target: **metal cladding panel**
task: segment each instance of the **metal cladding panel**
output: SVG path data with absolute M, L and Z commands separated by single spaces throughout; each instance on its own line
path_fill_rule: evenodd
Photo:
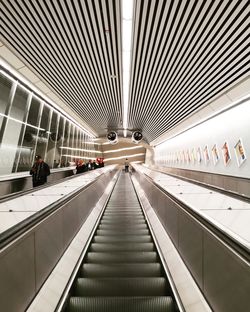
M 0 269 L 0 293 L 1 311 L 8 311 L 12 312 L 17 311 L 25 311 L 35 294 L 36 290 L 36 286 L 35 263 L 34 259 L 35 255 L 35 251 L 34 246 L 35 238 L 33 234 L 24 237 L 16 244 L 15 248 L 12 247 L 8 248 L 1 252 L 0 260 L 1 264 Z
M 248 0 L 199 0 L 193 1 L 173 0 L 169 1 L 161 0 L 134 0 L 134 16 L 132 40 L 128 118 L 128 128 L 141 130 L 145 141 L 151 142 L 206 105 L 212 100 L 231 88 L 247 76 L 249 58 L 247 54 L 249 11 Z M 122 47 L 122 9 L 120 0 L 94 0 L 90 1 L 67 0 L 63 1 L 57 0 L 1 0 L 2 30 L 2 42 L 14 52 L 24 63 L 35 74 L 71 109 L 100 136 L 105 136 L 108 129 L 116 130 L 122 127 L 123 114 Z
M 249 271 L 249 262 L 244 261 L 233 252 L 220 242 L 216 240 L 213 236 L 208 233 L 204 233 L 204 258 L 203 271 L 204 279 L 203 283 L 204 291 L 208 300 L 211 304 L 213 311 L 232 312 L 236 311 L 243 312 L 249 309 L 250 276 Z

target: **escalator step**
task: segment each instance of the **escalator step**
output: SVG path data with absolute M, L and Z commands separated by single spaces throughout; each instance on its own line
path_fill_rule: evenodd
M 125 216 L 124 215 L 120 216 L 104 216 L 102 217 L 102 221 L 109 221 L 111 220 L 118 221 L 116 220 L 121 221 L 128 221 L 133 220 L 140 221 L 138 220 L 142 221 L 145 221 L 145 218 L 141 215 L 142 216 L 135 215 L 133 216 L 129 215 Z
M 128 224 L 136 226 L 136 224 L 145 224 L 145 219 L 138 219 L 140 220 L 135 219 L 123 220 L 125 219 L 114 220 L 116 219 L 112 219 L 110 220 L 102 220 L 101 219 L 100 224 L 106 224 L 110 225 L 119 224 Z
M 135 225 L 125 224 L 127 225 L 121 224 L 116 224 L 112 225 L 108 224 L 100 224 L 98 227 L 98 229 L 106 229 L 110 230 L 117 229 L 122 229 L 120 230 L 126 229 L 135 228 Z M 148 228 L 146 224 L 137 224 L 136 227 L 136 229 L 148 229 Z
M 86 258 L 86 262 L 89 263 L 151 263 L 156 262 L 158 261 L 158 257 L 156 252 L 106 252 L 108 253 L 102 252 L 88 252 Z
M 102 243 L 123 242 L 131 242 L 135 243 L 136 242 L 140 243 L 152 242 L 152 239 L 150 235 L 142 235 L 138 236 L 134 235 L 122 236 L 106 236 L 100 235 L 102 236 L 96 235 L 93 239 L 93 243 Z
M 117 264 L 101 264 L 85 263 L 82 267 L 81 272 L 82 276 L 87 277 L 159 277 L 162 275 L 162 271 L 160 263 L 149 263 L 141 265 L 141 263 L 131 263 L 127 264 L 123 263 Z
M 118 242 L 119 243 L 92 243 L 90 247 L 90 251 L 93 252 L 99 252 L 118 251 L 154 251 L 154 244 L 152 243 L 122 243 L 122 244 Z
M 121 230 L 117 229 L 115 230 L 98 230 L 96 231 L 96 235 L 102 235 L 107 236 L 112 235 L 110 236 L 117 235 L 149 235 L 149 230 L 145 229 L 139 229 L 129 228 L 131 229 L 125 229 Z
M 173 302 L 171 297 L 163 296 L 158 297 L 97 297 L 70 297 L 69 307 L 67 312 L 130 312 L 174 312 L 174 307 Z
M 107 207 L 105 211 L 106 214 L 106 212 L 115 213 L 136 213 L 134 212 L 138 213 L 142 213 L 142 211 L 140 207 L 136 208 L 127 208 L 129 207 L 125 208 L 124 205 L 122 209 L 121 207 L 115 208 L 111 208 Z
M 129 175 L 123 174 L 119 179 L 110 198 L 88 250 L 78 276 L 73 285 L 72 291 L 74 297 L 69 298 L 68 305 L 65 312 L 175 312 L 172 298 L 167 296 L 171 291 L 169 283 L 165 277 L 161 263 L 154 244 L 143 212 L 137 197 Z
M 140 277 L 128 278 L 78 278 L 75 285 L 74 294 L 77 296 L 124 296 L 165 296 L 167 288 L 167 283 L 165 277 Z
M 141 212 L 136 211 L 132 210 L 134 211 L 126 212 L 118 211 L 114 212 L 110 212 L 107 210 L 105 210 L 104 216 L 125 216 L 129 215 L 129 216 L 133 215 L 134 216 L 141 216 L 144 214 L 140 211 Z

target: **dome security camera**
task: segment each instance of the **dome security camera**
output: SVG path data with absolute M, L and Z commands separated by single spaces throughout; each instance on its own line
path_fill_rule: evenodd
M 137 144 L 138 143 L 143 139 L 143 136 L 141 132 L 140 131 L 136 131 L 132 133 L 132 142 Z
M 107 134 L 107 138 L 110 144 L 114 144 L 118 143 L 118 136 L 116 132 L 115 131 L 111 131 Z

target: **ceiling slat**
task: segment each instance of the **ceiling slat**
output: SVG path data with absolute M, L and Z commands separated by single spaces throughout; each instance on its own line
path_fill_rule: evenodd
M 170 130 L 186 118 L 207 105 L 211 99 L 219 96 L 248 75 L 248 61 L 249 5 L 247 0 L 196 0 L 192 1 L 174 0 L 134 0 L 134 16 L 130 76 L 130 85 L 128 120 L 129 129 L 141 129 L 146 141 L 150 142 Z M 56 0 L 1 0 L 2 34 L 1 41 L 14 52 L 29 69 L 36 75 L 70 108 L 100 136 L 106 135 L 107 129 L 121 129 L 123 117 L 122 39 L 121 0 L 91 0 L 87 1 L 71 0 L 60 1 Z

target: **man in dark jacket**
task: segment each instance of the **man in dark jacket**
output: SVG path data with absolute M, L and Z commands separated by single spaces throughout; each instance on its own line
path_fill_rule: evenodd
M 36 157 L 35 155 L 35 162 L 30 171 L 31 176 L 32 174 L 33 187 L 36 187 L 42 185 L 47 182 L 47 176 L 50 175 L 50 169 L 47 163 L 46 163 L 42 160 L 41 156 L 37 155 Z
M 78 174 L 82 173 L 86 171 L 85 164 L 82 160 L 79 160 L 76 167 L 76 174 Z

